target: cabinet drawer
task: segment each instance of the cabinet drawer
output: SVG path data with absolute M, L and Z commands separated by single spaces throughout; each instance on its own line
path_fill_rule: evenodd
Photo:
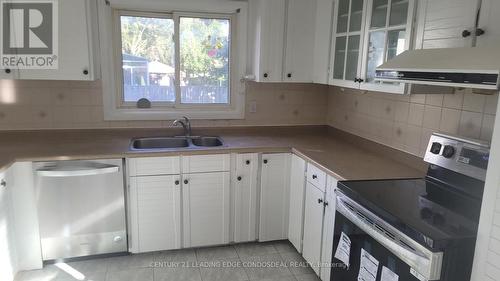
M 326 173 L 317 167 L 310 163 L 308 163 L 307 170 L 307 181 L 314 185 L 318 188 L 324 192 L 325 192 L 326 184 Z
M 182 173 L 196 173 L 211 172 L 230 171 L 230 154 L 216 154 L 214 155 L 200 155 L 182 156 Z
M 128 168 L 129 176 L 140 176 L 159 175 L 163 175 L 180 174 L 180 157 L 176 156 L 172 157 L 155 157 L 135 158 L 131 158 L 127 159 Z

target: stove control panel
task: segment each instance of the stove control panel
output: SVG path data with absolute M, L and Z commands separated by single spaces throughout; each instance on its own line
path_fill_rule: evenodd
M 435 133 L 431 137 L 424 159 L 427 163 L 439 166 L 468 176 L 484 181 L 489 158 L 490 148 L 489 143 L 440 134 Z

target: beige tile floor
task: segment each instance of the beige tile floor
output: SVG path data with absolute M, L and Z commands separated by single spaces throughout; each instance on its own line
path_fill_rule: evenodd
M 50 265 L 41 270 L 20 272 L 16 277 L 15 281 L 73 281 L 77 280 L 96 281 L 230 281 L 245 281 L 249 280 L 268 281 L 319 281 L 319 279 L 310 268 L 305 265 L 305 261 L 288 241 L 278 241 L 276 242 L 240 244 L 226 246 L 169 251 L 90 260 Z

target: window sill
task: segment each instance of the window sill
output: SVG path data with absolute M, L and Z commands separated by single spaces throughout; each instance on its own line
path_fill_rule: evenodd
M 117 108 L 109 110 L 105 110 L 104 115 L 104 119 L 107 121 L 126 121 L 130 120 L 134 121 L 145 120 L 173 120 L 183 116 L 187 116 L 191 119 L 208 119 L 212 120 L 229 119 L 244 119 L 244 114 L 243 110 L 236 109 L 220 110 L 215 111 L 206 109 L 198 110 L 192 108 L 188 109 L 177 109 L 173 110 L 161 109 L 124 109 Z

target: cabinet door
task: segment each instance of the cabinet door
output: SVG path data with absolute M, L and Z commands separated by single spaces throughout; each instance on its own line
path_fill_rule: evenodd
M 332 38 L 332 24 L 334 0 L 317 0 L 315 20 L 316 19 L 314 31 L 315 33 L 314 49 L 313 54 L 314 58 L 313 69 L 313 79 L 314 83 L 323 84 L 328 84 L 329 79 L 330 61 L 329 61 L 331 48 Z
M 145 252 L 176 249 L 181 248 L 181 233 L 180 229 L 181 195 L 180 175 L 173 175 L 171 176 L 160 176 L 134 177 L 130 178 L 130 203 L 132 239 L 131 247 L 133 252 Z
M 215 173 L 183 174 L 183 211 L 184 247 L 194 247 L 225 244 L 229 243 L 230 198 L 229 196 L 230 184 L 230 172 L 217 172 Z
M 257 240 L 257 208 L 258 168 L 259 164 L 258 159 L 258 154 L 237 154 L 235 158 L 233 182 L 234 198 L 234 216 L 233 220 L 234 230 L 234 242 L 244 242 Z
M 332 49 L 332 56 L 330 80 L 330 84 L 340 86 L 355 88 L 359 88 L 359 84 L 356 79 L 359 78 L 360 74 L 363 40 L 365 21 L 365 8 L 366 4 L 364 0 L 340 0 L 336 2 L 334 22 Z
M 472 33 L 475 27 L 475 24 L 479 0 L 424 0 L 419 2 L 419 9 L 418 16 L 419 20 L 418 25 L 419 26 L 416 44 L 417 48 L 425 48 L 423 49 L 438 48 L 472 47 L 473 39 Z M 463 34 L 464 31 L 468 31 L 472 34 L 464 37 Z
M 20 79 L 38 79 L 61 80 L 96 80 L 100 74 L 95 72 L 100 68 L 93 65 L 97 55 L 96 40 L 92 36 L 98 35 L 94 19 L 92 21 L 92 15 L 96 15 L 96 0 L 64 0 L 59 2 L 58 13 L 59 30 L 58 43 L 58 69 L 50 70 L 20 70 Z
M 363 50 L 362 82 L 359 88 L 366 90 L 380 91 L 403 94 L 405 91 L 405 84 L 375 81 L 375 69 L 382 64 L 390 60 L 404 51 L 409 49 L 411 41 L 415 2 L 414 0 L 367 0 L 367 26 L 365 30 L 365 42 Z
M 500 29 L 498 28 L 500 25 L 500 1 L 496 0 L 482 0 L 478 27 L 485 33 L 477 37 L 477 46 L 483 47 L 486 46 L 500 46 Z
M 321 255 L 323 220 L 324 204 L 324 193 L 309 182 L 306 185 L 305 209 L 304 222 L 303 256 L 311 265 L 314 271 L 319 275 Z
M 322 264 L 330 264 L 332 260 L 333 248 L 333 241 L 335 220 L 336 206 L 336 196 L 335 192 L 338 181 L 334 178 L 328 175 L 327 182 L 327 188 L 325 198 L 325 210 L 323 226 L 322 249 L 321 260 Z M 321 280 L 326 281 L 330 281 L 331 267 L 327 266 L 322 266 L 320 274 Z
M 11 199 L 11 189 L 13 188 L 9 170 L 5 173 L 0 173 L 0 182 L 5 183 L 0 185 L 0 259 L 2 263 L 0 267 L 0 280 L 13 280 L 17 269 L 17 259 L 15 235 L 14 230 L 13 209 Z
M 290 179 L 290 206 L 294 207 L 290 209 L 289 218 L 288 238 L 300 254 L 302 251 L 302 238 L 303 230 L 304 208 L 305 184 L 306 178 L 305 180 L 306 163 L 303 159 L 293 154 L 291 158 Z
M 312 83 L 312 71 L 314 54 L 313 49 L 315 38 L 315 22 L 316 6 L 317 0 L 303 1 L 305 0 L 288 0 L 287 12 L 286 29 L 285 64 L 283 81 L 288 82 L 295 82 Z
M 260 214 L 259 241 L 268 241 L 286 239 L 288 232 L 289 191 L 290 155 L 291 154 L 263 154 L 262 159 L 261 184 L 260 191 Z
M 265 0 L 254 1 L 258 6 L 256 18 L 256 22 L 253 24 L 256 29 L 256 54 L 255 63 L 257 64 L 255 73 L 257 82 L 281 82 L 283 77 L 283 55 L 284 45 L 285 23 L 286 0 L 275 0 L 271 1 Z

